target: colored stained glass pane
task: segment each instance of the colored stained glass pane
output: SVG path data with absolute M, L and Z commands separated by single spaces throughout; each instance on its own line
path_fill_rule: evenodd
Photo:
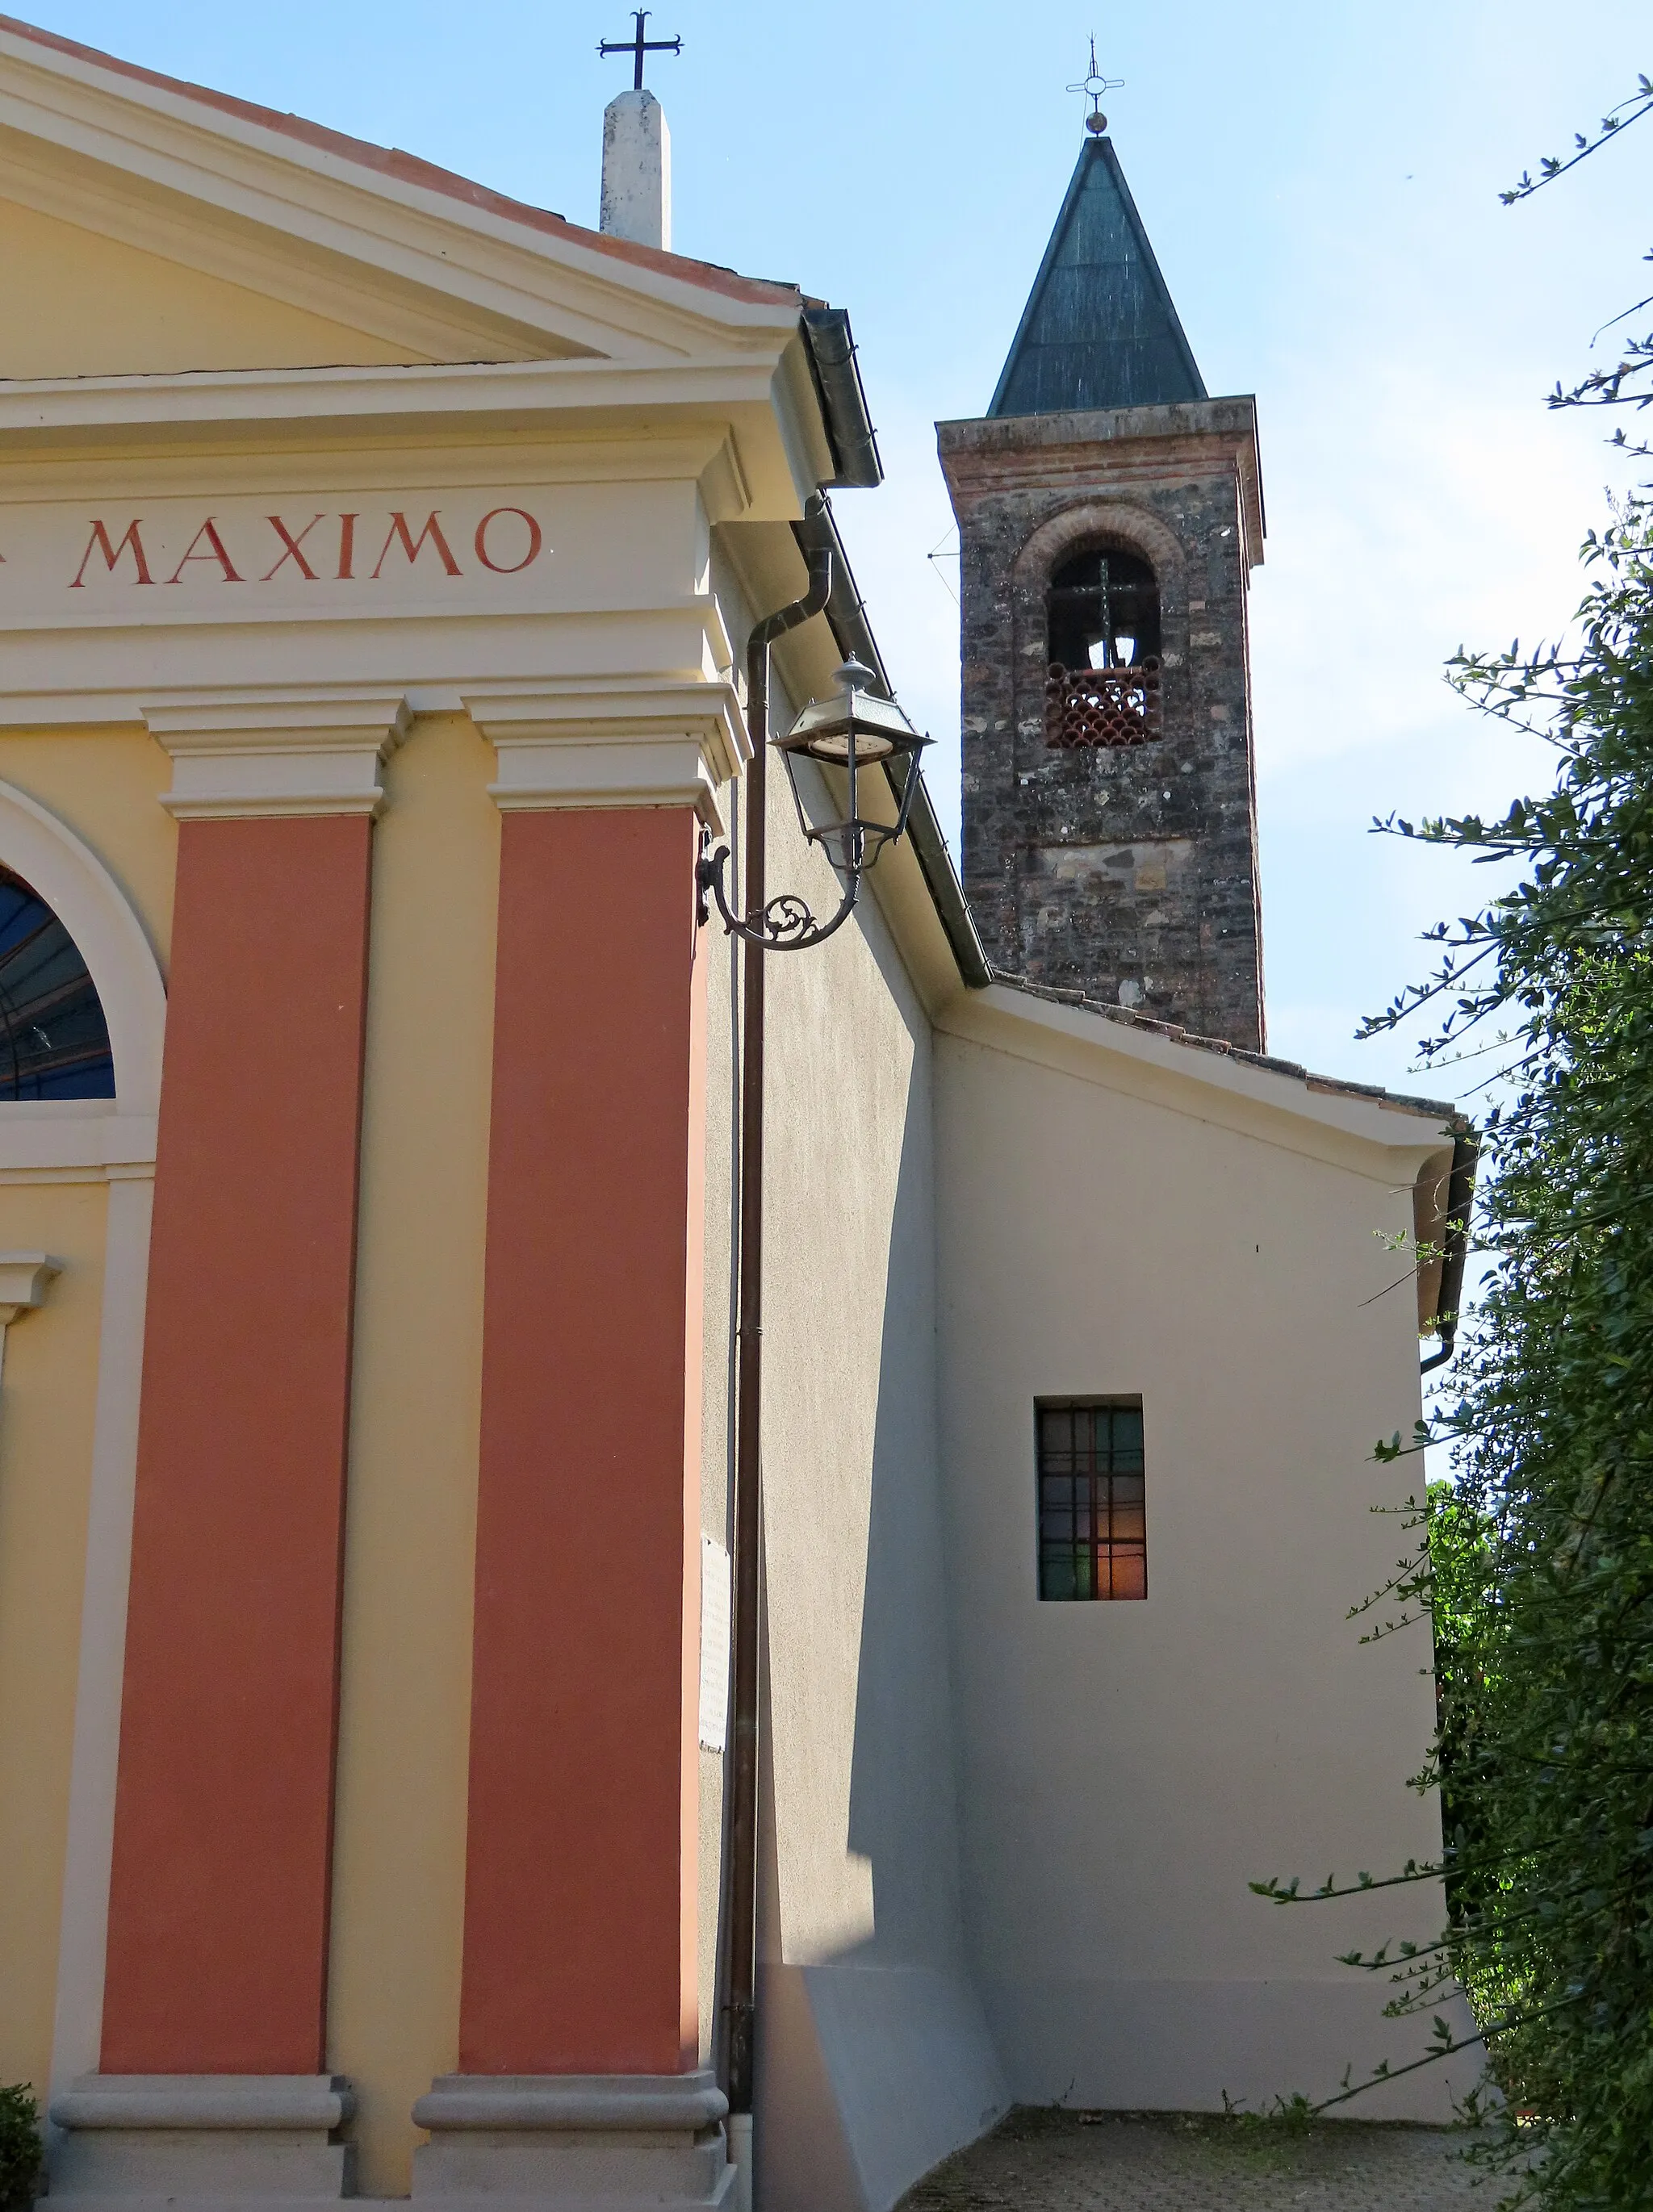
M 1064 1402 L 1037 1407 L 1040 1596 L 1043 1600 L 1142 1599 L 1146 1596 L 1146 1515 L 1142 1410 L 1139 1404 Z

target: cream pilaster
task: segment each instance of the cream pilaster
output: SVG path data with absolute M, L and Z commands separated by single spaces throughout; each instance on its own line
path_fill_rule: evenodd
M 459 2072 L 437 2080 L 412 2115 L 431 2138 L 414 2156 L 413 2197 L 438 2212 L 474 2212 L 504 2196 L 557 2212 L 722 2206 L 734 2184 L 721 2124 L 727 2103 L 698 2059 L 695 1912 L 705 963 L 694 921 L 696 834 L 719 820 L 715 795 L 748 752 L 736 698 L 726 684 L 633 682 L 465 693 L 466 709 L 495 747 L 503 824 L 495 1006 Z

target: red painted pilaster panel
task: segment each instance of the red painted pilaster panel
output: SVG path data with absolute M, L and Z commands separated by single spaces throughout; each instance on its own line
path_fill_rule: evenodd
M 676 2072 L 696 2063 L 694 1912 L 700 1326 L 703 1040 L 693 911 L 696 822 L 689 809 L 507 813 L 503 825 L 492 1115 L 460 2069 L 465 2073 Z
M 360 817 L 184 822 L 180 832 L 143 1375 L 101 2065 L 106 2072 L 305 2073 L 322 2070 L 343 1528 L 365 1000 L 371 824 Z

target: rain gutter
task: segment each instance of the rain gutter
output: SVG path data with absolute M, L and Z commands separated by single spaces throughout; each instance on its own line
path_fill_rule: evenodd
M 800 328 L 832 454 L 835 474 L 824 481 L 823 489 L 872 489 L 883 483 L 884 471 L 859 370 L 848 311 L 824 306 L 807 306 L 801 313 Z

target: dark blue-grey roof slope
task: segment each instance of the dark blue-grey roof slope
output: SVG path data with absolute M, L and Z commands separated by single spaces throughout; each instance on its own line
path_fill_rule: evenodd
M 1206 398 L 1205 386 L 1113 148 L 1107 137 L 1093 137 L 1085 142 L 988 414 L 1003 416 L 1174 403 Z

